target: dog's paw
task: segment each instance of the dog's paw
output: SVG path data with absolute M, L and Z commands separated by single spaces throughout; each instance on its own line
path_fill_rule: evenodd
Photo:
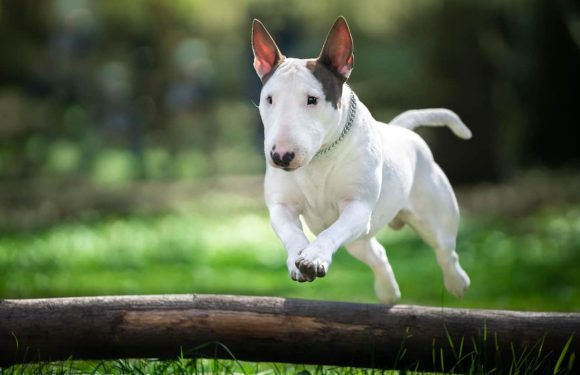
M 315 276 L 314 278 L 307 276 L 303 274 L 299 271 L 290 271 L 290 276 L 292 280 L 302 283 L 305 282 L 311 282 L 315 280 Z
M 466 272 L 460 267 L 457 267 L 454 271 L 445 275 L 444 279 L 444 283 L 447 290 L 456 297 L 461 299 L 464 295 L 468 288 L 470 284 L 470 279 Z
M 312 261 L 301 258 L 297 258 L 296 265 L 302 274 L 309 278 L 314 279 L 317 277 L 325 277 L 328 267 L 324 264 L 317 260 Z
M 392 285 L 389 283 L 382 281 L 376 280 L 374 286 L 376 295 L 379 302 L 383 304 L 387 304 L 391 305 L 396 303 L 401 297 L 401 294 L 398 285 Z
M 287 262 L 287 265 L 290 277 L 293 280 L 301 283 L 306 282 L 311 282 L 316 278 L 310 277 L 300 272 L 300 270 L 296 267 L 295 262 L 295 258 L 291 259 L 289 258 Z
M 317 277 L 324 277 L 328 270 L 330 263 L 330 259 L 326 259 L 323 257 L 324 253 L 320 249 L 316 247 L 311 245 L 300 252 L 295 262 L 295 265 L 302 274 L 309 278 L 314 279 Z

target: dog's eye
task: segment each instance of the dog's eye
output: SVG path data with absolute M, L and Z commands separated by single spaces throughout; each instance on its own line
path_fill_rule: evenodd
M 266 100 L 268 103 L 268 104 L 272 104 L 273 100 L 272 102 L 272 96 L 268 96 L 267 95 Z
M 307 105 L 316 105 L 318 100 L 319 99 L 313 96 L 308 96 L 307 103 Z

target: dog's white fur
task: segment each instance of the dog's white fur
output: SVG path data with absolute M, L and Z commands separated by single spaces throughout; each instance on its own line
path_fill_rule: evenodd
M 307 66 L 309 60 L 282 58 L 275 70 L 271 60 L 266 62 L 254 39 L 255 68 L 261 78 L 273 72 L 263 85 L 259 108 L 265 131 L 264 149 L 267 161 L 265 180 L 265 196 L 273 228 L 288 252 L 287 264 L 291 278 L 297 281 L 311 281 L 326 274 L 336 251 L 342 244 L 356 258 L 368 265 L 375 274 L 375 290 L 380 303 L 393 303 L 400 298 L 400 291 L 384 249 L 373 236 L 387 224 L 396 229 L 408 223 L 435 251 L 437 260 L 443 272 L 445 287 L 456 296 L 461 298 L 471 282 L 459 263 L 455 248 L 459 219 L 459 209 L 451 186 L 423 139 L 411 130 L 420 125 L 447 125 L 460 137 L 469 138 L 471 133 L 453 112 L 441 109 L 408 111 L 399 116 L 389 125 L 376 121 L 362 102 L 358 101 L 355 121 L 349 134 L 331 152 L 316 156 L 318 151 L 338 138 L 345 124 L 350 107 L 351 89 L 344 83 L 338 109 L 325 99 L 324 88 Z M 284 171 L 273 161 L 271 154 L 274 145 L 279 152 L 294 152 L 295 156 Z M 269 36 L 259 21 L 254 21 L 254 36 L 265 38 Z M 303 231 L 300 216 L 317 237 L 313 242 L 309 241 Z M 316 105 L 307 105 L 307 96 L 321 98 Z M 346 78 L 351 71 L 343 68 Z M 340 17 L 337 23 L 346 22 Z

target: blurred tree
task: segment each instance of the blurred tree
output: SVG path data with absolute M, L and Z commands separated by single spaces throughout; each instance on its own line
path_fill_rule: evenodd
M 579 123 L 580 85 L 580 6 L 570 0 L 426 0 L 313 2 L 309 0 L 289 0 L 287 6 L 255 0 L 201 2 L 197 0 L 142 0 L 129 2 L 85 0 L 1 0 L 0 5 L 0 178 L 85 177 L 111 169 L 122 160 L 128 166 L 126 181 L 137 178 L 179 178 L 221 173 L 250 173 L 262 170 L 261 125 L 250 100 L 256 101 L 261 86 L 252 69 L 249 41 L 251 18 L 262 18 L 287 56 L 312 57 L 318 53 L 329 26 L 339 13 L 347 16 L 355 39 L 356 68 L 350 82 L 378 119 L 386 121 L 408 108 L 442 106 L 455 110 L 473 131 L 475 137 L 468 142 L 459 141 L 446 131 L 422 129 L 437 158 L 454 183 L 504 179 L 523 167 L 540 164 L 556 167 L 579 161 L 578 137 L 572 136 L 571 127 Z M 109 157 L 112 150 L 119 157 Z
M 50 115 L 49 108 L 42 101 L 49 93 L 51 86 L 43 72 L 41 62 L 45 59 L 41 49 L 47 40 L 47 21 L 44 15 L 50 5 L 46 3 L 39 4 L 35 1 L 26 0 L 22 1 L 0 1 L 0 144 L 0 169 L 5 172 L 0 174 L 18 178 L 28 178 L 34 176 L 44 158 L 45 150 L 38 138 L 32 144 L 30 141 L 33 135 L 46 131 L 45 117 Z M 36 149 L 37 156 L 30 149 Z
M 422 21 L 426 21 L 422 37 L 426 42 L 426 75 L 431 79 L 426 79 L 422 92 L 418 94 L 423 106 L 439 106 L 451 108 L 458 113 L 475 135 L 469 142 L 461 142 L 449 132 L 437 132 L 432 147 L 438 161 L 449 176 L 456 182 L 471 182 L 483 179 L 496 179 L 498 175 L 495 158 L 495 135 L 498 128 L 497 114 L 492 111 L 492 88 L 494 77 L 493 68 L 480 43 L 481 33 L 495 20 L 489 6 L 481 6 L 478 2 L 448 0 L 442 2 L 442 6 L 437 8 L 431 13 L 423 16 Z
M 563 0 L 553 1 L 545 0 L 536 2 L 533 15 L 534 25 L 531 36 L 534 41 L 536 55 L 534 73 L 530 80 L 529 90 L 524 92 L 529 103 L 529 124 L 530 128 L 525 158 L 528 163 L 540 163 L 550 166 L 559 166 L 573 161 L 578 162 L 580 157 L 580 138 L 576 129 L 580 124 L 580 8 L 579 2 Z
M 580 21 L 579 9 L 571 2 L 546 0 L 495 2 L 480 1 L 444 0 L 441 5 L 417 18 L 414 27 L 419 30 L 416 43 L 426 43 L 426 85 L 418 98 L 423 106 L 444 106 L 456 110 L 474 132 L 474 138 L 464 143 L 457 142 L 451 134 L 443 132 L 429 132 L 433 150 L 443 168 L 455 182 L 474 182 L 482 180 L 496 180 L 510 176 L 516 170 L 526 166 L 541 164 L 556 167 L 579 162 L 580 155 L 577 137 L 569 136 L 573 125 L 580 123 L 579 113 L 576 109 L 580 103 L 580 44 L 574 40 L 574 28 Z

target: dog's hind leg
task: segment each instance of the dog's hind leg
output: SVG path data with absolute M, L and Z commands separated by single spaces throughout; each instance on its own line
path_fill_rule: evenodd
M 436 170 L 433 171 L 432 180 L 422 181 L 424 190 L 417 194 L 417 199 L 413 201 L 412 208 L 400 212 L 401 219 L 412 227 L 422 238 L 428 244 L 434 249 L 438 263 L 443 273 L 445 285 L 448 291 L 457 297 L 462 298 L 470 283 L 470 279 L 461 266 L 456 251 L 456 239 L 459 222 L 459 211 L 453 191 L 447 179 L 439 167 L 435 165 Z
M 462 298 L 470 283 L 470 279 L 459 263 L 458 255 L 455 250 L 456 242 L 456 231 L 450 228 L 446 225 L 440 225 L 437 221 L 437 216 L 429 213 L 409 213 L 405 221 L 420 235 L 422 239 L 434 249 L 438 263 L 443 273 L 444 283 L 447 290 L 458 298 Z
M 375 292 L 379 301 L 386 304 L 394 304 L 400 297 L 400 291 L 391 266 L 388 261 L 385 250 L 381 244 L 374 238 L 369 239 L 361 239 L 348 244 L 346 247 L 349 253 L 357 259 L 368 265 L 374 273 L 375 277 Z
M 389 227 L 394 230 L 398 230 L 402 229 L 405 225 L 405 222 L 397 215 L 392 221 L 388 223 Z

